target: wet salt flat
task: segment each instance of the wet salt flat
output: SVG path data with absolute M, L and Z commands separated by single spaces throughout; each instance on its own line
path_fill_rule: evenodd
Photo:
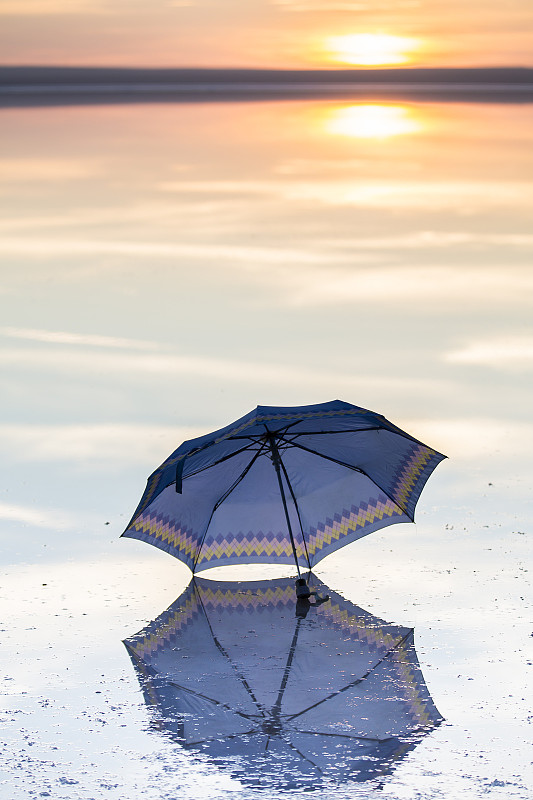
M 332 591 L 377 619 L 414 630 L 414 643 L 425 685 L 444 721 L 381 775 L 365 781 L 332 778 L 310 791 L 327 798 L 524 798 L 531 797 L 531 612 L 532 426 L 530 409 L 533 338 L 531 327 L 532 109 L 530 105 L 329 103 L 309 102 L 214 104 L 3 110 L 1 331 L 2 396 L 0 513 L 2 538 L 2 796 L 13 798 L 222 798 L 298 796 L 300 789 L 250 788 L 203 753 L 185 750 L 166 727 L 156 706 L 148 706 L 124 643 L 159 617 L 186 589 L 191 574 L 181 563 L 141 542 L 119 538 L 144 489 L 147 476 L 181 441 L 224 425 L 259 404 L 297 405 L 339 398 L 378 411 L 450 458 L 437 467 L 418 502 L 416 523 L 385 528 L 331 555 L 317 566 L 316 573 Z M 221 571 L 211 578 L 237 580 L 276 577 L 287 572 L 258 567 Z

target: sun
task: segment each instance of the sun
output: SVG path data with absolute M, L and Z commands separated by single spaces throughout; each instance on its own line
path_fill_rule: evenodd
M 409 53 L 417 47 L 419 41 L 411 38 L 385 34 L 364 33 L 329 37 L 325 43 L 330 59 L 340 62 L 363 66 L 371 66 L 408 63 L 410 59 Z

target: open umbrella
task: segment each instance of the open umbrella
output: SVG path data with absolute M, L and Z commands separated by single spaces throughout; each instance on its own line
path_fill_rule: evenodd
M 196 578 L 170 608 L 138 634 L 124 641 L 134 664 L 148 704 L 154 709 L 153 725 L 171 734 L 184 747 L 203 754 L 244 782 L 275 787 L 314 786 L 326 780 L 365 780 L 384 774 L 442 720 L 425 686 L 414 648 L 414 630 L 383 622 L 321 585 L 311 576 L 319 594 L 329 590 L 330 600 L 317 605 L 301 600 L 295 608 L 292 579 L 230 584 Z
M 430 474 L 444 457 L 374 412 L 338 400 L 322 404 L 297 407 L 259 407 L 225 428 L 183 443 L 150 477 L 144 494 L 123 536 L 144 540 L 181 559 L 194 573 L 221 565 L 262 562 L 292 564 L 310 570 L 320 560 L 342 546 L 392 523 L 412 521 L 417 500 Z

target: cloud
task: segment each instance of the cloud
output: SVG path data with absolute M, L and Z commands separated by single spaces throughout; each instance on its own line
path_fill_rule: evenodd
M 37 259 L 54 257 L 60 271 L 59 259 L 74 256 L 118 255 L 131 257 L 127 264 L 110 265 L 97 263 L 84 266 L 87 276 L 97 275 L 105 267 L 107 278 L 110 272 L 145 268 L 146 259 L 176 262 L 175 269 L 183 269 L 195 261 L 206 274 L 220 275 L 222 269 L 237 273 L 240 286 L 253 285 L 277 295 L 280 303 L 289 306 L 345 305 L 361 302 L 380 305 L 402 301 L 435 301 L 436 310 L 451 302 L 465 306 L 506 302 L 518 306 L 532 301 L 533 274 L 529 268 L 502 262 L 509 254 L 498 253 L 496 248 L 529 248 L 533 243 L 531 234 L 465 233 L 455 231 L 441 232 L 429 230 L 400 235 L 318 241 L 298 247 L 253 247 L 234 244 L 190 244 L 55 238 L 5 238 L 0 241 L 0 251 Z M 458 252 L 450 254 L 449 263 L 441 266 L 431 266 L 434 251 L 458 248 Z M 480 246 L 493 249 L 481 268 L 477 263 Z M 418 252 L 414 266 L 404 264 L 414 251 Z M 470 259 L 469 245 L 475 248 L 475 259 Z
M 127 223 L 145 223 L 154 221 L 161 223 L 174 221 L 178 212 L 182 220 L 186 218 L 188 226 L 190 218 L 202 220 L 205 233 L 205 216 L 212 211 L 213 205 L 209 202 L 193 204 L 184 202 L 172 203 L 154 203 L 139 203 L 131 206 L 104 206 L 83 208 L 75 207 L 62 209 L 60 213 L 51 214 L 41 213 L 37 216 L 28 214 L 9 217 L 6 212 L 0 222 L 0 230 L 8 231 L 24 230 L 29 232 L 33 235 L 37 229 L 60 228 L 63 234 L 66 228 L 88 227 L 92 231 L 99 225 L 107 226 L 111 217 L 116 225 Z
M 508 336 L 476 341 L 470 343 L 459 349 L 450 352 L 445 355 L 445 362 L 457 364 L 487 366 L 491 367 L 516 369 L 533 368 L 533 336 Z
M 391 209 L 396 212 L 406 209 L 419 209 L 425 212 L 447 209 L 457 212 L 504 207 L 531 207 L 532 201 L 530 185 L 525 181 L 501 181 L 495 182 L 461 181 L 393 182 L 385 180 L 366 181 L 353 179 L 349 180 L 338 180 L 290 181 L 269 180 L 257 181 L 178 181 L 160 183 L 157 188 L 164 191 L 182 193 L 201 193 L 231 195 L 275 196 L 291 201 L 308 201 L 319 202 L 329 206 L 353 206 L 374 209 Z
M 8 455 L 12 462 L 29 463 L 46 463 L 67 462 L 84 465 L 91 464 L 137 465 L 153 467 L 162 462 L 181 442 L 205 434 L 207 430 L 217 428 L 217 423 L 201 427 L 109 423 L 105 424 L 39 425 L 0 425 L 0 452 Z M 475 460 L 498 451 L 519 456 L 530 453 L 533 440 L 533 424 L 487 417 L 430 419 L 400 418 L 394 420 L 402 429 L 453 459 Z M 0 503 L 0 518 L 47 527 L 68 527 L 72 522 L 62 511 L 38 509 Z
M 0 348 L 0 365 L 22 370 L 26 377 L 33 371 L 37 373 L 57 373 L 67 376 L 70 382 L 96 375 L 101 382 L 103 374 L 110 380 L 118 380 L 121 376 L 156 378 L 174 380 L 178 377 L 198 379 L 217 384 L 241 384 L 249 388 L 255 386 L 260 389 L 283 386 L 284 390 L 295 389 L 315 392 L 317 386 L 335 387 L 333 393 L 348 392 L 364 387 L 366 392 L 399 392 L 433 397 L 454 391 L 454 387 L 448 381 L 403 378 L 388 375 L 379 376 L 357 372 L 324 368 L 318 365 L 314 367 L 299 367 L 294 364 L 218 358 L 213 356 L 172 354 L 114 352 L 77 349 L 41 348 Z
M 396 421 L 400 427 L 435 449 L 453 459 L 474 460 L 499 452 L 514 456 L 527 455 L 531 450 L 533 439 L 533 424 L 510 420 L 504 420 L 487 417 L 463 418 L 445 419 L 403 419 Z
M 160 346 L 155 342 L 89 334 L 83 334 L 61 331 L 53 331 L 10 327 L 0 328 L 0 334 L 7 337 L 41 342 L 71 345 L 80 345 L 93 347 L 116 348 L 142 350 L 155 350 Z
M 95 161 L 86 161 L 71 159 L 64 159 L 14 158 L 12 159 L 0 159 L 0 179 L 5 182 L 16 183 L 21 182 L 50 181 L 54 182 L 92 177 L 102 174 L 102 166 Z
M 373 209 L 391 209 L 396 211 L 419 209 L 423 212 L 445 210 L 452 210 L 458 213 L 505 207 L 528 208 L 532 205 L 531 187 L 525 182 L 499 182 L 493 183 L 471 182 L 419 182 L 391 183 L 386 181 L 364 182 L 350 181 L 318 182 L 287 185 L 285 192 L 287 199 L 315 201 L 334 206 L 352 206 Z
M 292 383 L 305 380 L 312 384 L 316 381 L 316 372 L 309 370 L 299 370 L 283 365 L 233 360 L 206 356 L 155 353 L 151 354 L 139 354 L 84 351 L 20 348 L 5 348 L 0 351 L 0 365 L 9 366 L 65 371 L 69 373 L 78 372 L 84 373 L 91 372 L 114 374 L 121 373 L 137 373 L 171 375 L 192 375 L 209 378 L 223 378 L 227 380 L 258 381 L 267 383 L 278 380 L 288 381 Z
M 332 0 L 326 5 L 323 0 L 272 0 L 273 4 L 287 11 L 310 11 L 331 13 L 332 12 L 346 11 L 350 12 L 357 11 L 371 11 L 375 13 L 386 11 L 397 11 L 398 9 L 417 8 L 422 4 L 416 0 L 400 0 L 396 3 L 384 2 L 377 2 L 373 3 L 354 0 Z
M 326 245 L 333 250 L 348 247 L 355 249 L 411 250 L 422 249 L 432 250 L 471 245 L 513 247 L 517 248 L 533 246 L 533 234 L 515 234 L 456 231 L 443 231 L 423 230 L 400 235 L 384 236 L 343 240 L 338 238 L 327 243 L 323 241 L 322 246 Z
M 71 0 L 4 0 L 0 5 L 0 15 L 26 16 L 75 14 L 100 13 L 105 12 L 105 0 Z
M 454 264 L 453 266 L 433 267 L 377 267 L 373 269 L 348 270 L 336 268 L 309 270 L 303 275 L 293 270 L 278 274 L 278 283 L 284 286 L 284 293 L 295 305 L 310 306 L 336 305 L 358 303 L 382 305 L 386 303 L 413 303 L 434 302 L 434 310 L 448 303 L 478 306 L 482 303 L 506 302 L 515 305 L 532 303 L 533 275 L 530 269 L 486 267 L 481 270 L 468 264 Z
M 0 519 L 2 520 L 51 529 L 68 529 L 73 527 L 74 523 L 74 519 L 63 511 L 8 504 L 0 502 Z
M 206 432 L 197 428 L 132 424 L 111 424 L 65 425 L 0 425 L 0 448 L 12 461 L 33 462 L 43 462 L 70 461 L 75 463 L 94 462 L 122 462 L 127 465 L 138 464 L 155 464 L 163 460 L 184 440 L 198 436 Z
M 183 244 L 152 242 L 114 241 L 56 238 L 4 238 L 0 243 L 0 252 L 19 255 L 44 257 L 55 256 L 86 255 L 121 255 L 156 258 L 167 258 L 212 259 L 216 262 L 222 261 L 239 264 L 246 263 L 255 265 L 317 263 L 330 263 L 331 253 L 320 253 L 310 250 L 271 247 L 267 248 L 217 244 L 209 245 Z

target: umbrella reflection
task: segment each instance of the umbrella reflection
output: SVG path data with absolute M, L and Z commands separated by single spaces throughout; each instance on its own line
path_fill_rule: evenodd
M 294 603 L 294 579 L 239 583 L 218 582 L 195 578 L 172 606 L 138 634 L 124 641 L 133 662 L 148 705 L 153 706 L 157 727 L 172 734 L 183 746 L 201 752 L 244 783 L 282 788 L 319 786 L 323 781 L 364 780 L 388 773 L 396 761 L 442 720 L 429 695 L 416 656 L 411 629 L 383 622 L 328 589 L 311 575 L 311 587 L 317 594 Z

